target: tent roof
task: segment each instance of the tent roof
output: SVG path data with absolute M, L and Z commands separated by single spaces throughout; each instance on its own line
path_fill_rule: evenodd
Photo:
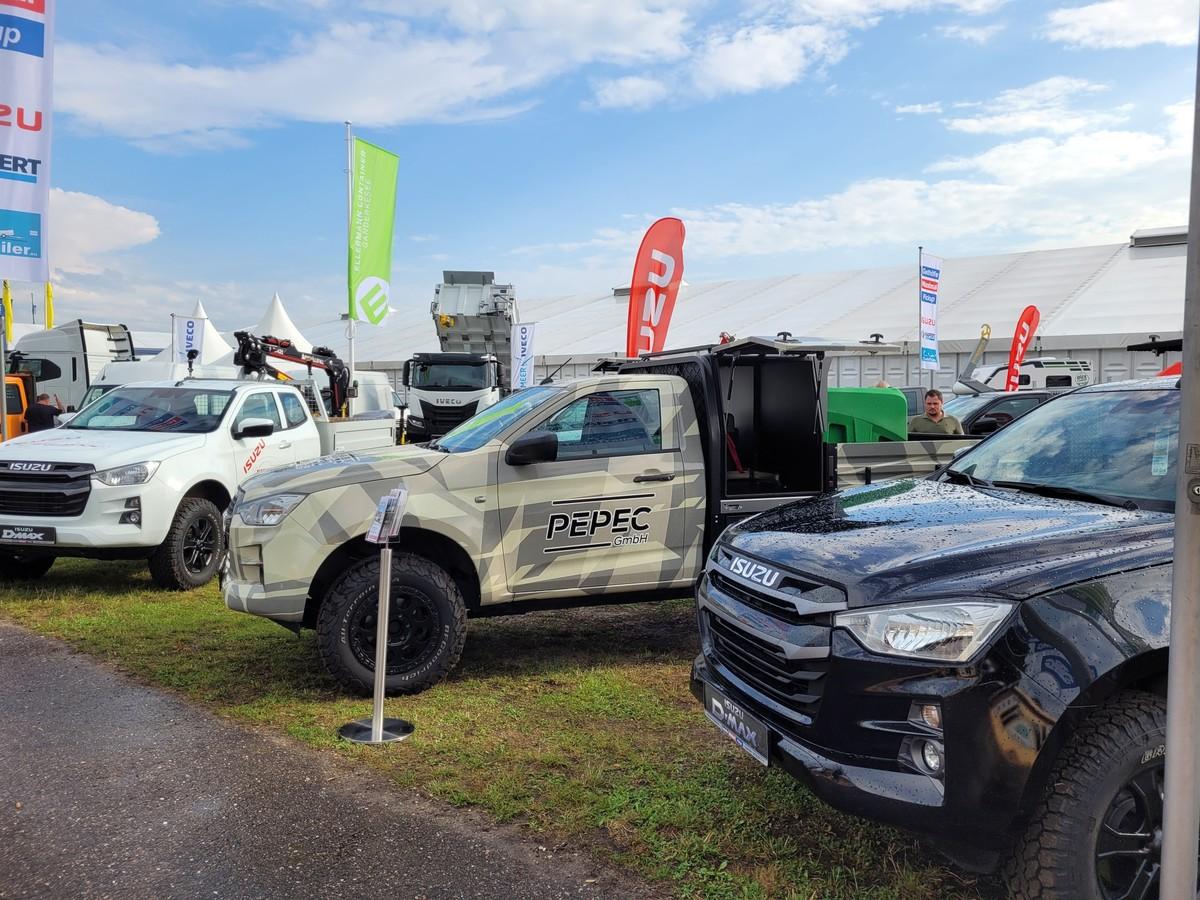
M 275 293 L 266 310 L 256 326 L 250 329 L 251 333 L 259 337 L 269 336 L 291 340 L 294 345 L 303 352 L 311 352 L 313 345 L 302 333 L 294 323 L 284 307 L 279 294 Z
M 1038 306 L 1042 319 L 1037 334 L 1044 339 L 1088 336 L 1091 346 L 1123 346 L 1151 334 L 1172 335 L 1182 331 L 1186 244 L 1178 242 L 1152 246 L 1120 244 L 945 259 L 939 299 L 939 336 L 942 341 L 976 341 L 985 322 L 998 338 L 1011 334 L 1022 309 L 1030 303 Z M 862 342 L 878 332 L 888 344 L 917 340 L 917 274 L 913 265 L 684 285 L 670 327 L 668 349 L 716 343 L 722 330 L 743 337 L 786 331 L 802 335 L 831 335 Z M 538 355 L 594 357 L 624 353 L 628 298 L 606 290 L 521 301 L 522 321 L 537 322 Z M 381 326 L 359 326 L 355 357 L 363 361 L 402 361 L 415 352 L 438 350 L 438 341 L 427 303 L 401 305 Z M 343 353 L 346 345 L 344 322 L 312 328 L 317 340 Z

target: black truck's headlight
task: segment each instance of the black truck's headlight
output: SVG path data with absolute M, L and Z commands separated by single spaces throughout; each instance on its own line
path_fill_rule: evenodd
M 1008 617 L 1015 607 L 1012 602 L 987 600 L 928 602 L 842 612 L 835 616 L 835 625 L 848 631 L 869 651 L 885 655 L 950 663 L 967 663 L 988 640 Z

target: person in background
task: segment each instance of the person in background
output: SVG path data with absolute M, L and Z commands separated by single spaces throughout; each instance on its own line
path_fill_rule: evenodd
M 37 396 L 36 402 L 27 409 L 25 417 L 30 432 L 50 429 L 55 427 L 58 423 L 57 416 L 65 410 L 56 394 L 54 398 L 54 404 L 50 404 L 50 396 L 44 393 Z
M 876 388 L 891 388 L 890 384 L 885 380 L 881 380 L 873 386 Z
M 915 434 L 963 435 L 964 431 L 960 422 L 956 417 L 946 414 L 943 409 L 943 395 L 936 389 L 931 389 L 925 393 L 924 401 L 925 413 L 911 417 L 908 424 L 908 433 Z

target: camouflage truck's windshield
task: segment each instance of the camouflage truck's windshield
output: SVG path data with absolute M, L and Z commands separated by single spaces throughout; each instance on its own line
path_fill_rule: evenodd
M 464 452 L 477 449 L 518 420 L 562 393 L 562 388 L 549 386 L 536 386 L 515 393 L 464 422 L 432 445 L 438 449 L 450 452 Z

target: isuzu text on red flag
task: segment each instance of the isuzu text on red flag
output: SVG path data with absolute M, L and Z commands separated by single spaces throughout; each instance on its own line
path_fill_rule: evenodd
M 1018 321 L 1010 351 L 1005 387 L 1005 391 L 1017 391 L 1019 384 L 1020 366 L 1024 358 L 1028 345 L 1032 341 L 1040 320 L 1040 314 L 1036 306 L 1030 305 L 1024 309 Z
M 683 274 L 683 245 L 686 229 L 680 219 L 667 217 L 656 221 L 647 231 L 637 255 L 632 277 L 628 318 L 626 355 L 632 358 L 644 353 L 662 350 Z

